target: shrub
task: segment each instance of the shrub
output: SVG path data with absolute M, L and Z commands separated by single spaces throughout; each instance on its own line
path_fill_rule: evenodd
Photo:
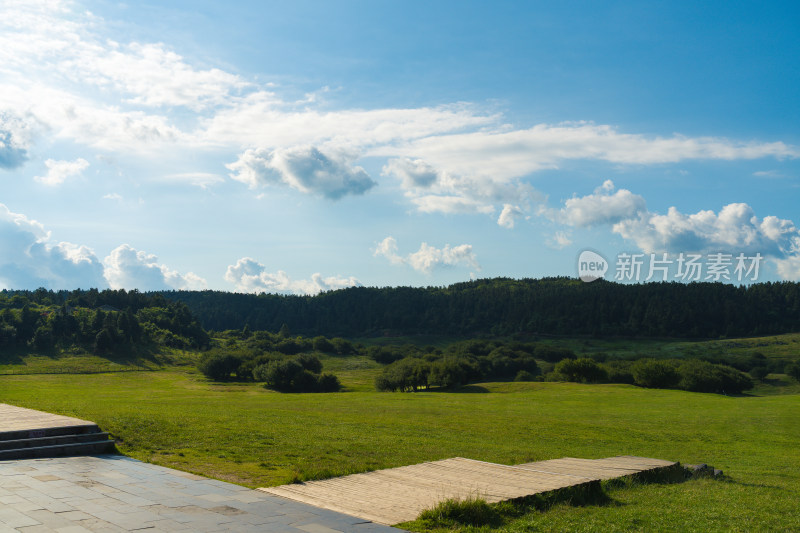
M 219 352 L 208 352 L 199 360 L 198 369 L 207 377 L 213 380 L 222 381 L 230 379 L 231 375 L 240 367 L 242 360 L 238 357 L 231 354 Z
M 675 368 L 674 364 L 667 361 L 652 359 L 640 359 L 632 365 L 631 370 L 635 384 L 643 387 L 652 388 L 676 388 L 682 378 Z
M 471 373 L 476 372 L 477 369 L 465 359 L 454 357 L 448 357 L 435 362 L 431 365 L 429 381 L 431 385 L 436 385 L 449 388 L 465 384 L 468 380 Z
M 455 526 L 476 526 L 499 525 L 502 520 L 500 513 L 483 499 L 471 497 L 463 500 L 455 499 L 449 499 L 439 502 L 434 508 L 425 510 L 418 516 L 419 520 L 428 522 L 433 528 L 440 527 L 451 528 Z
M 337 392 L 341 390 L 341 384 L 336 375 L 324 373 L 319 376 L 318 384 L 318 388 L 319 392 Z
M 718 365 L 698 360 L 690 360 L 683 363 L 678 367 L 678 371 L 681 376 L 680 388 L 694 392 L 699 392 L 733 394 L 738 394 L 753 387 L 753 382 L 749 377 L 734 368 L 723 365 Z
M 330 341 L 334 348 L 336 353 L 340 355 L 348 355 L 355 354 L 356 350 L 350 341 L 339 337 L 335 337 Z
M 295 359 L 304 369 L 309 371 L 315 374 L 321 373 L 323 367 L 322 363 L 317 356 L 310 354 L 301 354 Z
M 317 375 L 305 369 L 302 369 L 294 375 L 289 385 L 289 391 L 301 393 L 304 392 L 317 392 L 319 389 L 319 379 Z
M 573 351 L 568 349 L 545 345 L 537 345 L 534 352 L 534 356 L 539 359 L 549 362 L 558 362 L 564 359 L 575 359 L 576 357 Z
M 324 374 L 320 375 L 306 367 L 300 362 L 302 358 L 310 367 L 321 369 L 322 365 L 316 357 L 310 355 L 305 358 L 301 356 L 295 359 L 275 360 L 256 366 L 253 371 L 255 380 L 265 382 L 265 387 L 281 392 L 336 392 L 341 389 L 341 385 L 337 377 L 331 374 Z
M 582 358 L 580 359 L 564 359 L 555 366 L 554 373 L 567 381 L 587 383 L 596 383 L 607 379 L 607 374 L 604 368 L 598 363 L 592 359 L 588 358 Z
M 535 380 L 536 376 L 530 372 L 525 370 L 520 370 L 517 374 L 514 379 L 515 382 L 530 382 Z
M 313 339 L 312 344 L 313 349 L 320 352 L 327 353 L 334 353 L 336 350 L 334 346 L 328 339 L 323 336 L 318 336 Z
M 757 366 L 750 369 L 749 373 L 752 378 L 760 381 L 765 379 L 770 373 L 770 369 L 765 366 Z
M 784 370 L 785 373 L 796 380 L 800 381 L 800 363 L 795 362 L 793 363 L 787 364 Z
M 429 384 L 429 378 L 432 366 L 431 363 L 419 358 L 408 357 L 388 365 L 381 374 L 376 379 L 376 389 L 380 391 L 415 391 L 421 388 L 427 388 Z
M 385 347 L 373 346 L 367 349 L 367 355 L 375 361 L 381 364 L 390 364 L 403 358 L 407 355 L 400 351 Z
M 303 347 L 294 339 L 287 339 L 278 343 L 275 347 L 277 351 L 287 355 L 293 355 L 299 353 L 303 351 Z
M 608 382 L 613 383 L 634 384 L 635 382 L 631 369 L 631 364 L 629 361 L 611 360 L 603 364 L 604 368 L 606 369 Z
M 294 360 L 283 360 L 269 363 L 266 366 L 258 367 L 254 370 L 254 375 L 258 381 L 264 381 L 267 388 L 283 392 L 289 392 L 295 390 L 294 381 L 304 370 L 301 364 Z

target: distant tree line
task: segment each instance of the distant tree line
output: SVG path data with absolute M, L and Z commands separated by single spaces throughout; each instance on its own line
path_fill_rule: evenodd
M 35 291 L 0 291 L 0 349 L 31 349 L 42 352 L 75 348 L 98 354 L 120 353 L 156 345 L 178 348 L 202 349 L 208 346 L 210 339 L 184 303 L 166 299 L 159 294 L 143 294 L 136 291 L 50 291 L 39 289 Z
M 356 287 L 322 293 L 316 296 L 258 295 L 208 291 L 169 291 L 160 293 L 168 300 L 185 302 L 207 330 L 241 329 L 245 324 L 254 330 L 276 331 L 285 323 L 296 333 L 334 337 L 427 334 L 458 335 L 537 335 L 708 338 L 753 336 L 800 331 L 800 284 L 792 282 L 763 283 L 741 286 L 719 283 L 675 283 L 621 284 L 599 280 L 589 284 L 570 278 L 521 279 L 495 278 L 460 283 L 444 287 L 413 288 L 409 287 L 376 288 Z

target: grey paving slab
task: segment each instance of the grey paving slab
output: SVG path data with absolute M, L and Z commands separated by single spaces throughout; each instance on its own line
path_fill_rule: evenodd
M 114 455 L 0 461 L 0 532 L 112 533 L 138 531 L 159 532 L 314 533 L 391 533 L 399 530 L 354 517 L 238 486 Z

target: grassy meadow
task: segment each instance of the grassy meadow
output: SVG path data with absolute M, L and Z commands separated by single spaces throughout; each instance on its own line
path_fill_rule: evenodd
M 69 361 L 69 357 L 47 361 L 32 356 L 0 367 L 0 401 L 95 421 L 118 441 L 119 451 L 139 459 L 252 487 L 282 484 L 458 456 L 509 464 L 569 456 L 592 458 L 629 454 L 693 463 L 705 462 L 725 471 L 725 479 L 695 479 L 675 484 L 624 484 L 608 487 L 608 503 L 582 506 L 560 503 L 546 511 L 530 510 L 506 517 L 502 524 L 483 529 L 509 531 L 800 531 L 800 400 L 795 385 L 777 375 L 751 394 L 738 397 L 640 388 L 630 385 L 529 382 L 480 383 L 452 392 L 374 393 L 372 382 L 381 366 L 366 357 L 325 357 L 325 370 L 338 374 L 347 392 L 328 394 L 279 394 L 252 383 L 212 383 L 191 367 L 172 364 L 141 371 L 90 373 L 43 373 Z M 738 343 L 729 349 L 760 350 L 768 357 L 791 357 L 799 335 L 770 339 L 676 343 L 637 345 L 635 341 L 573 341 L 576 351 L 646 350 L 672 358 L 681 350 L 718 349 L 718 343 Z M 91 361 L 83 360 L 79 372 L 103 371 Z M 403 525 L 418 531 L 429 530 L 424 522 Z

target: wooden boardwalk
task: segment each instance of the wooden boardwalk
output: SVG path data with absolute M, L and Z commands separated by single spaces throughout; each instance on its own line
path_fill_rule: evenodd
M 491 503 L 524 497 L 562 488 L 594 483 L 604 480 L 672 466 L 674 462 L 630 456 L 620 456 L 595 460 L 566 458 L 509 466 L 461 458 L 454 458 L 324 480 L 259 489 L 264 492 L 388 525 L 414 520 L 422 510 L 433 507 L 437 502 L 451 498 L 480 497 Z

